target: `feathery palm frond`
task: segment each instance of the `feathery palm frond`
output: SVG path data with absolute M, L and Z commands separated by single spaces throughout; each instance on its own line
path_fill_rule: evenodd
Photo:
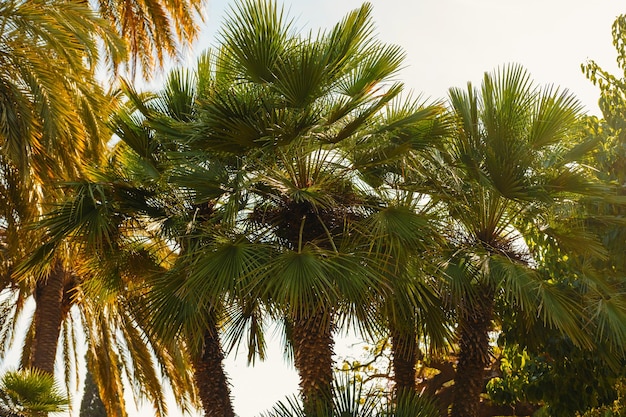
M 132 78 L 135 78 L 138 68 L 146 79 L 150 78 L 155 68 L 164 66 L 167 58 L 180 58 L 181 50 L 196 39 L 200 31 L 198 21 L 203 19 L 202 10 L 206 3 L 204 0 L 187 0 L 174 2 L 163 0 L 138 1 L 98 0 L 93 6 L 103 18 L 109 22 L 116 34 L 125 41 L 130 57 L 128 64 Z M 117 51 L 107 48 L 108 56 L 108 62 L 115 73 L 121 61 L 126 61 L 126 56 L 121 56 Z

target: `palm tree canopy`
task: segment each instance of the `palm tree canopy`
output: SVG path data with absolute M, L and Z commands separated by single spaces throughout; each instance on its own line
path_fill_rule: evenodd
M 550 86 L 541 88 L 533 84 L 527 71 L 519 65 L 508 65 L 486 74 L 479 90 L 469 84 L 466 90 L 456 88 L 450 89 L 450 103 L 456 127 L 449 144 L 449 160 L 440 167 L 438 192 L 434 196 L 447 204 L 452 221 L 449 227 L 455 260 L 448 270 L 456 299 L 465 299 L 473 293 L 472 285 L 479 282 L 532 316 L 538 311 L 545 324 L 560 328 L 579 343 L 589 345 L 588 333 L 581 331 L 585 317 L 575 314 L 583 310 L 580 297 L 572 297 L 573 289 L 562 283 L 562 277 L 546 276 L 547 269 L 540 267 L 550 252 L 572 256 L 605 258 L 606 252 L 598 238 L 585 227 L 585 220 L 577 208 L 581 199 L 599 199 L 609 194 L 609 186 L 598 181 L 593 172 L 583 161 L 596 142 L 586 136 L 580 120 L 581 104 L 569 93 Z M 582 273 L 581 278 L 592 281 L 602 278 Z
M 95 34 L 99 33 L 110 48 L 120 48 L 116 37 L 108 31 L 108 23 L 101 19 L 82 2 L 16 1 L 3 2 L 0 6 L 0 24 L 3 29 L 0 41 L 2 52 L 0 56 L 0 104 L 3 116 L 0 126 L 0 146 L 5 157 L 25 175 L 32 172 L 38 180 L 46 179 L 61 172 L 76 173 L 77 159 L 90 155 L 98 155 L 100 150 L 95 139 L 102 135 L 103 126 L 96 115 L 99 111 L 107 108 L 103 93 L 93 77 L 99 57 L 99 48 Z M 65 148 L 68 152 L 57 152 Z

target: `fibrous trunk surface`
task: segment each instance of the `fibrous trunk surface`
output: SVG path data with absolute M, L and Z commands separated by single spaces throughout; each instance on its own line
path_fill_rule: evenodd
M 67 274 L 61 262 L 55 262 L 46 279 L 38 282 L 35 297 L 36 304 L 34 315 L 34 334 L 31 347 L 30 366 L 54 376 L 54 367 L 59 336 L 66 309 L 64 307 L 64 290 Z
M 211 322 L 208 329 L 205 331 L 203 348 L 201 353 L 194 362 L 194 374 L 197 387 L 204 411 L 204 417 L 235 417 L 230 394 L 230 389 L 225 371 L 223 365 L 224 354 L 222 350 L 217 327 L 214 322 Z
M 418 352 L 417 353 L 416 334 L 414 329 L 407 327 L 400 328 L 396 326 L 390 325 L 391 329 L 392 354 L 393 360 L 394 380 L 397 393 L 410 392 L 415 391 L 416 383 L 416 372 L 415 368 Z
M 491 329 L 494 302 L 492 292 L 483 288 L 473 302 L 462 305 L 459 323 L 458 335 L 459 341 L 459 354 L 454 386 L 454 394 L 451 417 L 478 417 L 480 408 L 480 396 L 484 388 L 484 375 L 485 369 L 489 364 L 489 339 L 488 333 Z
M 334 344 L 332 333 L 332 314 L 328 312 L 318 312 L 307 314 L 302 314 L 292 320 L 292 333 L 295 365 L 300 377 L 300 389 L 306 417 L 322 417 L 330 414 L 332 407 L 332 399 L 333 363 L 332 359 Z

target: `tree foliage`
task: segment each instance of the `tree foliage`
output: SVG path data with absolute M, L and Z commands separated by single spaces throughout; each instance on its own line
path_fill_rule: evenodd
M 485 74 L 481 85 L 450 89 L 448 102 L 430 103 L 402 95 L 403 84 L 395 80 L 405 52 L 377 39 L 368 2 L 329 29 L 300 35 L 280 5 L 273 1 L 242 0 L 234 4 L 221 29 L 217 47 L 201 55 L 195 68 L 173 70 L 156 92 L 141 93 L 127 80 L 119 93 L 107 95 L 94 76 L 103 53 L 115 72 L 123 64 L 147 77 L 197 35 L 202 1 L 10 1 L 0 3 L 0 112 L 0 282 L 7 291 L 0 303 L 0 343 L 8 346 L 28 296 L 38 302 L 33 323 L 27 335 L 22 362 L 53 373 L 57 340 L 62 340 L 65 365 L 72 363 L 78 322 L 86 336 L 87 362 L 108 415 L 126 416 L 122 380 L 131 381 L 133 392 L 150 399 L 158 416 L 167 415 L 162 379 L 168 380 L 183 410 L 203 401 L 206 416 L 234 416 L 222 360 L 225 353 L 245 343 L 250 361 L 264 356 L 264 325 L 269 319 L 284 324 L 285 350 L 300 373 L 300 397 L 278 405 L 269 415 L 323 417 L 334 415 L 434 415 L 436 406 L 415 393 L 416 362 L 454 343 L 456 364 L 454 416 L 475 416 L 490 360 L 489 332 L 501 330 L 510 344 L 500 361 L 500 377 L 488 383 L 492 399 L 507 403 L 526 401 L 543 404 L 555 416 L 567 415 L 614 401 L 622 373 L 626 335 L 624 216 L 626 82 L 590 62 L 583 69 L 600 88 L 604 120 L 581 117 L 581 107 L 574 96 L 553 86 L 536 86 L 521 65 L 507 65 Z M 354 326 L 366 337 L 390 340 L 395 392 L 369 392 L 355 380 L 333 379 L 333 338 L 339 328 Z M 613 28 L 619 66 L 626 72 L 626 18 L 619 17 Z M 14 409 L 27 398 L 6 396 Z M 120 142 L 107 145 L 112 132 Z
M 487 385 L 487 391 L 491 399 L 496 403 L 513 405 L 521 402 L 542 405 L 541 413 L 555 417 L 581 414 L 592 408 L 611 406 L 618 398 L 617 386 L 624 375 L 624 363 L 611 364 L 604 361 L 606 354 L 601 354 L 603 346 L 592 352 L 576 346 L 569 340 L 552 331 L 552 336 L 547 338 L 539 349 L 523 349 L 516 345 L 505 346 L 500 362 L 500 376 L 491 379 Z
M 50 413 L 62 412 L 67 410 L 69 405 L 69 399 L 60 389 L 56 384 L 53 376 L 35 369 L 25 369 L 18 371 L 9 371 L 4 374 L 0 381 L 0 406 L 7 412 L 19 417 L 41 417 L 46 416 Z

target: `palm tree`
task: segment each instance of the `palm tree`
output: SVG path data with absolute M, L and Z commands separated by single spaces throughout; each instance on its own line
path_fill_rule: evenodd
M 450 335 L 448 321 L 445 316 L 438 289 L 437 271 L 441 258 L 443 239 L 438 229 L 437 207 L 428 196 L 430 189 L 420 171 L 430 167 L 426 162 L 443 143 L 442 139 L 447 132 L 447 124 L 440 104 L 428 105 L 418 100 L 394 103 L 379 122 L 380 130 L 365 143 L 355 149 L 351 158 L 359 169 L 362 181 L 371 187 L 373 200 L 370 204 L 373 212 L 365 222 L 363 235 L 373 257 L 383 260 L 381 272 L 387 282 L 385 295 L 375 303 L 378 317 L 391 336 L 391 350 L 396 392 L 410 394 L 416 389 L 416 363 L 422 355 L 421 348 L 428 346 L 432 353 L 446 345 Z
M 60 322 L 56 339 L 49 340 L 51 366 L 53 370 L 57 341 L 62 334 L 64 342 L 64 361 L 67 369 L 74 362 L 76 328 L 82 328 L 88 341 L 87 365 L 100 386 L 99 392 L 110 416 L 126 416 L 122 385 L 122 370 L 137 389 L 132 391 L 152 401 L 157 415 L 165 415 L 167 411 L 161 380 L 165 376 L 182 408 L 195 404 L 190 368 L 184 346 L 173 341 L 164 341 L 146 331 L 147 316 L 138 307 L 145 302 L 141 279 L 149 272 L 160 271 L 163 267 L 163 253 L 155 253 L 155 249 L 164 248 L 165 244 L 145 243 L 146 236 L 134 236 L 127 231 L 132 227 L 131 216 L 143 207 L 153 216 L 164 214 L 145 202 L 154 192 L 154 183 L 135 190 L 129 185 L 145 179 L 145 174 L 126 169 L 124 177 L 115 172 L 117 166 L 113 163 L 110 170 L 114 172 L 90 170 L 83 170 L 84 181 L 65 182 L 64 190 L 70 192 L 73 198 L 69 203 L 60 201 L 38 224 L 40 230 L 46 232 L 45 243 L 30 254 L 28 260 L 19 266 L 18 273 L 35 275 L 56 259 L 72 259 L 71 268 L 64 264 L 66 281 L 60 303 L 41 302 L 42 306 L 51 309 L 57 306 L 60 311 Z M 2 303 L 10 310 L 17 306 L 14 316 L 18 316 L 28 293 L 19 292 L 16 298 L 5 298 Z M 27 336 L 24 352 L 30 352 L 37 341 L 34 337 L 38 324 L 34 321 Z M 12 324 L 5 320 L 3 337 L 10 337 Z M 79 226 L 79 234 L 74 228 L 78 221 L 84 221 Z M 79 306 L 77 314 L 71 312 L 73 306 Z M 22 363 L 27 364 L 31 358 L 24 356 Z M 70 374 L 66 371 L 66 381 L 69 385 Z M 102 205 L 103 200 L 110 204 Z
M 166 273 L 152 279 L 153 286 L 149 296 L 151 330 L 163 339 L 176 338 L 185 343 L 192 357 L 195 385 L 206 416 L 234 416 L 228 380 L 223 367 L 224 351 L 220 338 L 221 329 L 229 300 L 236 299 L 235 277 L 224 280 L 221 271 L 203 268 L 205 261 L 196 259 L 195 254 L 200 246 L 213 249 L 209 258 L 224 259 L 237 245 L 220 246 L 221 233 L 229 233 L 238 211 L 236 200 L 239 179 L 233 161 L 205 151 L 200 144 L 189 141 L 189 131 L 197 122 L 198 102 L 209 99 L 214 92 L 209 86 L 215 76 L 209 54 L 204 54 L 199 60 L 195 71 L 176 70 L 171 72 L 163 90 L 150 100 L 144 100 L 131 90 L 127 91 L 144 118 L 143 124 L 154 134 L 152 154 L 141 151 L 137 155 L 147 155 L 166 187 L 162 193 L 167 215 L 158 232 L 169 241 L 177 253 L 171 269 Z M 202 298 L 186 288 L 187 282 L 196 279 L 202 287 Z M 133 146 L 133 137 L 126 127 L 118 132 L 127 145 Z M 190 270 L 195 271 L 195 278 Z
M 15 272 L 17 262 L 33 249 L 33 243 L 39 240 L 37 231 L 24 227 L 41 213 L 43 201 L 54 201 L 60 191 L 45 185 L 68 178 L 81 170 L 82 159 L 100 155 L 105 143 L 103 137 L 106 130 L 96 113 L 108 107 L 106 97 L 94 79 L 95 66 L 98 60 L 98 42 L 92 35 L 98 31 L 109 49 L 114 50 L 119 47 L 117 40 L 108 30 L 108 25 L 100 19 L 83 3 L 30 1 L 4 1 L 0 7 L 0 23 L 3 28 L 0 79 L 0 104 L 4 115 L 0 131 L 2 185 L 7 192 L 2 202 L 5 255 L 2 263 L 7 276 Z M 37 304 L 31 341 L 31 356 L 25 360 L 33 367 L 49 373 L 53 372 L 58 337 L 64 313 L 64 293 L 70 280 L 60 260 L 55 260 L 37 277 L 26 277 L 18 284 L 11 278 L 4 280 L 5 287 L 20 288 L 35 296 Z
M 96 269 L 113 272 L 108 276 L 96 275 L 98 279 L 88 281 L 82 286 L 88 289 L 93 285 L 104 287 L 104 299 L 95 303 L 87 302 L 80 309 L 96 310 L 101 313 L 114 312 L 113 316 L 97 318 L 97 327 L 111 320 L 129 322 L 142 329 L 138 335 L 148 339 L 154 352 L 173 354 L 178 350 L 180 364 L 191 356 L 191 362 L 182 373 L 194 376 L 177 380 L 174 367 L 167 374 L 178 388 L 189 388 L 192 379 L 207 416 L 234 416 L 227 379 L 222 365 L 223 353 L 219 332 L 224 311 L 222 298 L 230 286 L 228 281 L 222 287 L 212 271 L 202 273 L 200 280 L 205 283 L 205 299 L 199 301 L 193 292 L 189 292 L 182 286 L 188 279 L 190 264 L 196 267 L 193 253 L 197 246 L 217 246 L 209 232 L 216 227 L 225 228 L 229 225 L 227 205 L 213 209 L 219 201 L 224 202 L 236 181 L 229 180 L 228 163 L 189 144 L 186 133 L 193 124 L 200 92 L 209 95 L 201 87 L 208 85 L 213 74 L 205 56 L 200 59 L 197 71 L 174 70 L 170 75 L 163 90 L 156 94 L 140 95 L 129 86 L 124 87 L 129 104 L 114 117 L 112 126 L 120 141 L 115 147 L 107 167 L 95 169 L 80 182 L 71 185 L 72 196 L 42 223 L 48 230 L 48 244 L 57 248 L 64 240 L 79 246 Z M 101 359 L 111 357 L 106 349 L 107 341 L 91 355 L 93 362 L 105 365 Z M 136 340 L 129 348 L 140 356 L 148 354 Z M 99 377 L 105 381 L 118 381 L 118 375 L 108 376 L 103 374 Z M 102 337 L 95 327 L 91 338 L 97 340 Z M 115 332 L 107 332 L 104 337 L 115 339 Z M 129 276 L 121 281 L 116 275 Z M 110 361 L 117 363 L 115 354 Z
M 200 9 L 200 2 L 111 2 L 101 1 L 95 9 L 87 2 L 13 0 L 0 4 L 0 19 L 3 30 L 0 80 L 2 112 L 8 117 L 3 118 L 0 136 L 3 198 L 2 202 L 2 286 L 12 291 L 17 290 L 16 303 L 7 308 L 18 316 L 28 295 L 35 295 L 36 307 L 32 325 L 27 338 L 23 364 L 52 373 L 60 334 L 65 331 L 66 340 L 71 340 L 73 332 L 67 325 L 72 319 L 70 309 L 85 292 L 78 286 L 88 278 L 78 276 L 78 262 L 70 266 L 68 260 L 76 254 L 60 250 L 43 253 L 44 266 L 37 269 L 16 268 L 17 262 L 33 252 L 41 238 L 37 230 L 24 227 L 42 215 L 44 201 L 49 204 L 62 197 L 61 190 L 51 184 L 78 176 L 86 160 L 100 162 L 111 133 L 102 122 L 109 116 L 111 102 L 115 103 L 115 97 L 106 97 L 95 78 L 95 69 L 100 60 L 101 45 L 106 53 L 106 61 L 115 68 L 127 58 L 124 42 L 116 35 L 117 31 L 131 47 L 133 71 L 141 57 L 145 73 L 152 69 L 151 53 L 156 50 L 159 63 L 163 65 L 164 53 L 174 55 L 179 44 L 175 38 L 192 40 L 197 34 L 194 14 Z M 9 340 L 14 329 L 9 320 L 3 320 L 3 341 Z M 152 390 L 151 396 L 162 410 L 163 399 L 160 392 Z M 119 394 L 120 380 L 108 378 L 117 384 L 117 390 L 106 389 L 110 399 Z M 134 356 L 135 363 L 140 369 L 151 361 Z M 103 326 L 103 316 L 85 314 L 84 320 L 96 319 Z M 135 344 L 144 336 L 135 332 Z M 156 373 L 147 373 L 152 377 L 146 379 L 157 381 Z M 21 276 L 17 283 L 12 277 L 17 274 Z M 132 320 L 121 321 L 132 327 Z M 103 361 L 106 356 L 93 355 Z M 140 349 L 138 355 L 146 353 Z
M 158 413 L 165 414 L 165 403 L 158 374 L 151 359 L 153 354 L 172 384 L 182 405 L 190 399 L 189 383 L 184 356 L 174 354 L 179 348 L 171 349 L 137 329 L 137 315 L 122 309 L 138 301 L 119 292 L 123 285 L 112 288 L 92 283 L 104 279 L 109 283 L 128 282 L 113 275 L 123 270 L 123 264 L 113 266 L 110 276 L 102 277 L 102 270 L 94 267 L 74 250 L 39 251 L 32 259 L 43 260 L 45 266 L 34 269 L 16 266 L 17 262 L 35 251 L 42 230 L 24 227 L 42 215 L 45 205 L 61 200 L 62 192 L 53 183 L 82 175 L 82 164 L 89 160 L 100 164 L 111 134 L 103 123 L 110 114 L 110 104 L 116 97 L 106 97 L 95 78 L 95 68 L 100 60 L 100 46 L 104 46 L 107 62 L 115 68 L 127 58 L 124 43 L 115 35 L 118 31 L 131 48 L 133 74 L 139 58 L 146 75 L 153 67 L 153 50 L 162 66 L 165 54 L 174 55 L 179 46 L 176 37 L 190 41 L 198 34 L 194 16 L 201 4 L 197 1 L 172 3 L 168 2 L 100 2 L 96 11 L 86 2 L 13 1 L 0 4 L 0 17 L 3 30 L 0 80 L 3 117 L 0 140 L 2 183 L 2 287 L 18 293 L 3 300 L 6 311 L 18 318 L 29 295 L 36 298 L 35 312 L 24 350 L 23 364 L 53 374 L 58 342 L 64 340 L 64 361 L 71 363 L 71 345 L 74 340 L 76 321 L 70 307 L 81 304 L 80 320 L 90 343 L 89 365 L 98 381 L 110 415 L 125 415 L 120 369 L 135 369 L 128 375 L 130 380 L 139 380 L 140 391 L 152 400 Z M 3 317 L 3 341 L 10 340 L 14 329 L 10 319 Z M 129 358 L 122 368 L 117 366 L 122 358 Z M 104 296 L 98 292 L 104 288 L 108 291 Z M 122 352 L 125 347 L 131 348 L 132 352 Z M 67 384 L 71 375 L 66 371 Z
M 71 198 L 61 203 L 38 223 L 46 233 L 45 243 L 30 257 L 34 269 L 60 247 L 72 246 L 73 273 L 80 278 L 73 289 L 67 307 L 78 306 L 74 311 L 66 311 L 64 319 L 64 361 L 67 368 L 76 362 L 75 334 L 79 328 L 84 332 L 87 344 L 87 365 L 99 386 L 99 392 L 109 416 L 126 416 L 122 379 L 124 375 L 135 387 L 132 393 L 153 402 L 156 415 L 162 416 L 168 413 L 161 379 L 166 379 L 176 396 L 178 404 L 185 409 L 195 404 L 190 365 L 184 344 L 174 340 L 163 340 L 148 330 L 149 318 L 146 314 L 146 276 L 159 273 L 167 266 L 167 257 L 171 249 L 154 234 L 135 234 L 134 217 L 155 215 L 160 209 L 151 198 L 155 194 L 149 183 L 133 189 L 133 181 L 137 181 L 128 170 L 121 176 L 114 165 L 111 169 L 116 173 L 92 171 L 82 182 L 68 183 L 65 188 Z M 27 337 L 25 351 L 31 342 Z
M 436 261 L 440 259 L 435 224 L 428 224 L 433 220 L 427 213 L 428 207 L 418 207 L 414 196 L 406 196 L 382 208 L 366 222 L 371 232 L 372 255 L 378 258 L 385 256 L 383 272 L 387 282 L 385 296 L 375 303 L 379 316 L 390 335 L 394 383 L 398 395 L 405 393 L 414 393 L 416 388 L 416 364 L 423 354 L 423 347 L 429 348 L 431 353 L 444 347 L 450 338 L 449 324 L 446 319 L 438 289 L 439 285 L 436 279 Z
M 329 410 L 332 375 L 333 334 L 340 320 L 349 317 L 365 317 L 380 277 L 371 267 L 373 260 L 368 254 L 369 247 L 357 239 L 358 229 L 354 226 L 371 211 L 366 205 L 368 194 L 356 180 L 358 171 L 349 161 L 350 152 L 377 131 L 373 127 L 381 111 L 401 91 L 401 85 L 388 83 L 401 64 L 402 54 L 398 48 L 381 44 L 373 38 L 369 3 L 349 14 L 329 32 L 321 32 L 315 37 L 301 37 L 292 33 L 290 23 L 275 3 L 244 1 L 235 6 L 221 33 L 223 41 L 216 64 L 217 81 L 223 83 L 220 93 L 204 101 L 200 110 L 198 128 L 194 134 L 197 145 L 213 151 L 239 156 L 248 178 L 249 210 L 243 226 L 250 237 L 245 247 L 259 252 L 254 258 L 257 267 L 247 276 L 254 275 L 252 290 L 275 318 L 284 321 L 295 364 L 300 374 L 300 386 L 306 415 L 320 415 Z
M 581 196 L 598 196 L 607 190 L 595 181 L 586 167 L 579 162 L 591 147 L 584 140 L 578 118 L 582 107 L 572 95 L 551 87 L 539 88 L 532 83 L 527 72 L 518 65 L 508 65 L 485 75 L 480 90 L 469 84 L 467 90 L 450 89 L 450 104 L 455 126 L 448 148 L 432 180 L 436 187 L 433 197 L 444 204 L 450 220 L 447 226 L 450 249 L 450 259 L 447 269 L 449 300 L 458 317 L 457 335 L 459 347 L 452 415 L 456 417 L 477 417 L 480 394 L 484 388 L 483 375 L 489 360 L 489 337 L 498 313 L 498 300 L 515 308 L 527 324 L 541 318 L 546 325 L 558 328 L 580 345 L 589 345 L 582 316 L 575 314 L 583 309 L 581 301 L 572 288 L 553 276 L 545 276 L 541 267 L 549 250 L 562 255 L 576 253 L 592 257 L 604 257 L 604 251 L 599 241 L 587 232 L 573 210 Z

